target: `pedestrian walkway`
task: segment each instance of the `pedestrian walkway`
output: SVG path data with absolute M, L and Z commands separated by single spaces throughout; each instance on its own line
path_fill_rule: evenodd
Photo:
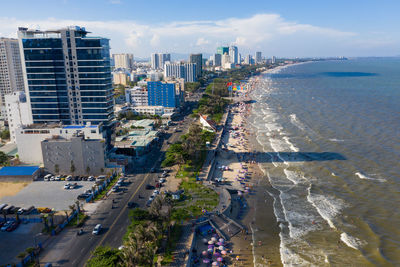
M 174 256 L 174 262 L 169 265 L 170 266 L 185 266 L 186 259 L 188 255 L 188 250 L 190 249 L 194 236 L 194 232 L 192 231 L 192 227 L 191 223 L 184 223 L 182 226 L 182 231 L 181 236 L 178 242 L 177 243 L 173 256 Z

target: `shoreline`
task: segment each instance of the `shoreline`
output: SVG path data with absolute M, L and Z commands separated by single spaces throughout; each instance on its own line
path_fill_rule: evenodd
M 280 251 L 280 229 L 278 226 L 273 205 L 274 199 L 269 195 L 268 191 L 274 190 L 256 161 L 252 161 L 252 152 L 257 152 L 261 151 L 256 139 L 253 138 L 253 130 L 245 119 L 250 115 L 251 109 L 249 94 L 257 86 L 257 82 L 261 75 L 288 66 L 286 65 L 271 69 L 256 76 L 250 78 L 251 85 L 252 90 L 248 90 L 246 93 L 248 100 L 237 100 L 231 109 L 226 128 L 226 135 L 223 140 L 227 148 L 227 152 L 220 152 L 216 159 L 218 167 L 225 166 L 229 167 L 230 172 L 216 170 L 214 174 L 214 178 L 221 176 L 232 185 L 226 187 L 240 191 L 244 189 L 240 188 L 240 184 L 237 179 L 240 175 L 242 164 L 248 166 L 249 180 L 243 180 L 250 189 L 249 193 L 244 193 L 241 201 L 245 202 L 245 204 L 241 203 L 236 199 L 236 195 L 232 195 L 232 208 L 229 216 L 239 222 L 247 228 L 247 233 L 241 233 L 231 237 L 232 249 L 236 255 L 241 259 L 235 262 L 241 266 L 282 266 Z M 241 160 L 235 158 L 229 159 L 231 152 L 244 155 Z M 232 215 L 241 213 L 244 204 L 246 207 L 243 217 L 239 219 Z

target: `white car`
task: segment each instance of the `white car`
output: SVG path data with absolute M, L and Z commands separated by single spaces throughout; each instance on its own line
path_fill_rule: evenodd
M 102 228 L 102 225 L 101 224 L 97 224 L 94 228 L 92 232 L 92 234 L 97 235 L 99 234 Z
M 64 179 L 67 181 L 71 181 L 72 180 L 72 176 L 70 175 L 69 175 Z
M 113 188 L 112 186 L 112 191 L 115 192 L 117 192 L 119 188 L 118 186 L 114 186 Z
M 148 201 L 150 202 L 154 200 L 154 195 L 150 196 Z
M 161 183 L 163 183 L 167 180 L 164 178 L 160 178 L 159 181 Z
M 158 195 L 160 193 L 159 190 L 154 190 L 153 193 L 154 194 Z
M 60 175 L 59 177 L 58 175 L 56 178 L 55 176 L 55 181 L 60 181 L 61 179 Z
M 89 176 L 88 179 L 88 181 L 94 181 L 95 179 L 93 176 Z
M 68 183 L 64 185 L 64 189 L 70 189 L 70 186 L 72 186 Z
M 55 177 L 53 176 L 51 176 L 49 180 L 51 181 L 55 181 Z

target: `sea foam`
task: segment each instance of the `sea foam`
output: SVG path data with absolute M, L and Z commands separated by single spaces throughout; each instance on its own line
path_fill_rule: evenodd
M 357 250 L 361 250 L 359 249 L 366 243 L 355 237 L 351 236 L 348 234 L 344 232 L 343 232 L 340 237 L 341 241 L 343 241 L 347 246 Z
M 360 178 L 360 179 L 369 180 L 377 181 L 381 182 L 385 182 L 388 180 L 381 178 L 373 178 L 365 175 L 359 172 L 357 172 L 354 174 Z

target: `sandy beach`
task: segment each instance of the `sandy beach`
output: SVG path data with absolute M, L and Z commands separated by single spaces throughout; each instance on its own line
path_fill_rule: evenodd
M 247 232 L 240 233 L 236 235 L 230 240 L 234 258 L 233 265 L 242 266 L 282 266 L 280 259 L 279 246 L 280 242 L 279 235 L 279 230 L 273 210 L 272 202 L 273 200 L 267 193 L 266 188 L 271 186 L 256 163 L 253 153 L 257 151 L 256 142 L 252 142 L 252 137 L 246 122 L 251 107 L 248 101 L 240 101 L 231 109 L 226 128 L 226 132 L 222 140 L 223 150 L 218 153 L 216 168 L 214 175 L 214 179 L 218 179 L 224 182 L 229 190 L 239 192 L 232 196 L 232 208 L 227 214 L 233 219 L 239 222 L 247 228 Z
M 15 195 L 21 190 L 29 184 L 29 182 L 0 182 L 0 199 L 6 196 L 13 196 Z

